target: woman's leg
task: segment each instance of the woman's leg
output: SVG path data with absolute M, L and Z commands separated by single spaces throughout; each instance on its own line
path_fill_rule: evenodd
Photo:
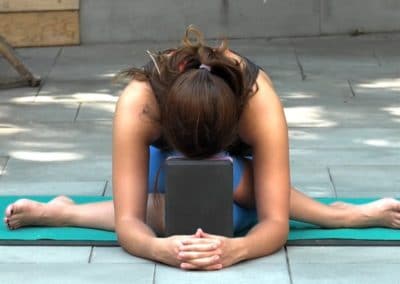
M 307 196 L 294 188 L 291 188 L 290 201 L 290 215 L 291 219 L 312 223 L 320 226 L 329 228 L 348 227 L 364 227 L 379 226 L 395 228 L 400 228 L 400 202 L 391 198 L 385 198 L 366 204 L 360 205 L 356 205 L 338 202 L 327 205 L 321 203 Z M 254 189 L 252 175 L 252 166 L 251 159 L 247 159 L 244 163 L 242 178 L 234 194 L 235 202 L 246 208 L 254 207 L 255 202 Z
M 4 221 L 10 229 L 17 229 L 24 226 L 63 226 L 84 227 L 115 231 L 114 210 L 113 201 L 98 202 L 83 204 L 76 204 L 69 198 L 65 196 L 59 196 L 47 203 L 42 203 L 26 199 L 21 199 L 8 206 L 5 212 Z M 157 232 L 163 232 L 164 226 L 164 194 L 164 173 L 162 169 L 163 160 L 170 154 L 150 146 L 149 188 L 149 192 L 147 206 L 147 218 L 146 222 Z
M 83 204 L 76 204 L 69 198 L 65 196 L 59 196 L 47 203 L 42 203 L 26 199 L 21 199 L 8 206 L 5 212 L 4 221 L 10 229 L 17 229 L 26 226 L 62 226 L 83 227 L 100 229 L 114 231 L 115 227 L 114 218 L 114 206 L 112 201 L 99 202 Z M 164 225 L 163 221 L 164 199 L 162 194 L 155 199 L 153 194 L 149 194 L 147 214 L 147 223 L 157 232 L 162 232 Z
M 87 227 L 114 231 L 114 210 L 112 201 L 100 202 L 84 204 L 76 204 L 69 198 L 65 196 L 59 196 L 47 203 L 42 203 L 26 199 L 21 199 L 10 205 L 6 209 L 4 221 L 10 229 L 17 229 L 24 226 L 64 226 Z

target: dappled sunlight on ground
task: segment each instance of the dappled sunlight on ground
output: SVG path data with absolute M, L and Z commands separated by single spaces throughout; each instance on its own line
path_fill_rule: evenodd
M 399 116 L 400 118 L 400 107 L 386 107 L 388 108 L 383 108 L 383 110 L 388 112 L 392 115 L 395 116 Z
M 317 140 L 321 140 L 321 139 L 320 135 L 297 129 L 291 129 L 289 132 L 289 139 L 304 140 L 311 140 L 315 141 Z
M 118 99 L 118 97 L 113 95 L 97 93 L 74 93 L 76 94 L 71 94 L 59 95 L 55 96 L 43 95 L 36 97 L 35 102 L 79 102 L 86 101 L 84 102 L 91 101 L 95 102 L 100 101 L 105 101 L 116 102 Z
M 36 98 L 36 96 L 23 96 L 21 97 L 17 97 L 10 99 L 10 102 L 15 103 L 27 103 L 34 102 Z
M 319 95 L 315 93 L 307 92 L 302 92 L 298 91 L 300 92 L 291 92 L 287 94 L 281 95 L 280 98 L 285 99 L 310 99 L 319 97 Z
M 333 127 L 339 124 L 335 121 L 330 120 L 323 118 L 326 111 L 323 107 L 319 106 L 308 106 L 304 107 L 291 107 L 285 108 L 285 114 L 289 125 L 297 127 Z
M 76 144 L 70 143 L 57 142 L 55 141 L 48 142 L 40 141 L 42 142 L 32 141 L 16 141 L 12 144 L 16 147 L 15 148 L 19 147 L 23 147 L 32 149 L 36 148 L 53 149 L 70 149 L 76 146 Z
M 117 73 L 118 72 L 113 72 L 111 73 L 107 73 L 101 74 L 100 73 L 98 77 L 103 78 L 109 78 L 111 79 L 115 77 Z
M 381 88 L 385 89 L 389 89 L 395 91 L 400 91 L 400 82 L 400 78 L 395 78 L 391 79 L 386 79 L 372 80 L 368 83 L 361 83 L 357 85 L 364 88 L 382 89 Z M 398 94 L 400 98 L 400 92 Z
M 393 121 L 398 122 L 400 123 L 400 106 L 398 107 L 389 107 L 383 108 L 381 109 L 387 112 L 391 115 L 394 116 Z
M 0 124 L 0 136 L 5 135 L 10 135 L 19 133 L 23 132 L 27 132 L 31 130 L 30 129 L 21 127 L 15 125 L 9 124 Z
M 29 151 L 11 151 L 9 154 L 11 158 L 13 158 L 21 160 L 41 162 L 45 162 L 66 161 L 82 160 L 86 157 L 85 156 L 81 154 L 68 152 L 51 152 Z
M 392 142 L 388 140 L 384 139 L 365 139 L 367 140 L 359 139 L 355 139 L 354 142 L 358 144 L 362 144 L 375 147 L 395 148 L 399 148 L 400 146 L 400 140 L 396 142 Z

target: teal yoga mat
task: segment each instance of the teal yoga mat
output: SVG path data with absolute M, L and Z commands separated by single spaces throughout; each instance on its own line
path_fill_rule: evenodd
M 301 222 L 290 221 L 290 231 L 287 245 L 378 245 L 400 245 L 400 230 L 383 228 L 343 229 L 322 229 L 314 225 Z M 10 231 L 3 222 L 0 226 L 0 245 L 85 245 L 108 246 L 118 245 L 115 233 L 107 231 L 94 229 L 65 227 L 60 228 L 40 227 L 28 227 Z M 365 203 L 377 199 L 375 198 L 352 198 L 350 199 L 316 198 L 321 202 L 328 204 L 335 201 L 342 201 L 357 204 Z M 107 197 L 85 196 L 72 196 L 71 198 L 77 203 L 82 203 L 104 201 L 111 199 Z M 7 205 L 22 197 L 20 196 L 0 196 L 0 212 L 4 212 Z M 43 202 L 49 201 L 54 196 L 25 196 L 22 198 L 27 198 Z

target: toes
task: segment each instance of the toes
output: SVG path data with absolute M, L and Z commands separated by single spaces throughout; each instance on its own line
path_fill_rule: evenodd
M 20 223 L 18 221 L 14 221 L 12 220 L 8 222 L 8 226 L 10 230 L 14 230 L 18 228 L 19 226 L 20 228 Z
M 11 227 L 9 225 L 9 220 L 6 216 L 6 218 L 4 218 L 4 222 L 7 227 Z
M 9 205 L 6 209 L 6 213 L 5 211 L 6 214 L 6 217 L 11 217 L 11 216 L 14 212 L 13 204 Z
M 396 202 L 394 206 L 394 210 L 398 212 L 400 212 L 400 203 L 397 199 Z

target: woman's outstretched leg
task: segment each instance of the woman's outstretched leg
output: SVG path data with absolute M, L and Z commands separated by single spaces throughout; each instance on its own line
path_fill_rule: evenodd
M 26 226 L 63 226 L 86 227 L 108 230 L 114 230 L 114 210 L 112 201 L 101 202 L 82 204 L 76 204 L 69 198 L 65 196 L 59 196 L 46 203 L 42 203 L 27 199 L 20 199 L 6 208 L 4 221 L 10 229 L 17 229 Z
M 114 206 L 112 201 L 98 202 L 82 204 L 76 204 L 69 198 L 65 196 L 59 196 L 46 203 L 42 203 L 26 199 L 21 199 L 8 206 L 5 212 L 4 221 L 10 229 L 16 229 L 26 226 L 67 226 L 92 228 L 115 231 L 114 210 Z M 154 194 L 148 194 L 147 217 L 146 222 L 158 233 L 162 234 L 164 230 L 164 197 L 161 193 L 156 199 Z
M 312 223 L 327 228 L 352 227 L 371 227 L 376 226 L 383 227 L 400 228 L 400 201 L 390 198 L 385 198 L 369 203 L 361 205 L 354 205 L 341 202 L 337 202 L 327 205 L 319 202 L 307 196 L 294 188 L 292 188 L 290 195 L 290 215 L 291 219 Z M 247 208 L 254 207 L 255 203 L 252 162 L 250 160 L 246 160 L 245 166 L 243 171 L 242 178 L 234 195 L 235 201 L 242 206 Z
M 384 198 L 370 203 L 359 205 L 337 202 L 327 205 L 321 203 L 305 195 L 297 190 L 292 188 L 291 192 L 290 209 L 290 215 L 292 219 L 311 223 L 328 228 L 351 227 L 383 227 L 400 228 L 400 202 L 394 199 L 388 198 Z

